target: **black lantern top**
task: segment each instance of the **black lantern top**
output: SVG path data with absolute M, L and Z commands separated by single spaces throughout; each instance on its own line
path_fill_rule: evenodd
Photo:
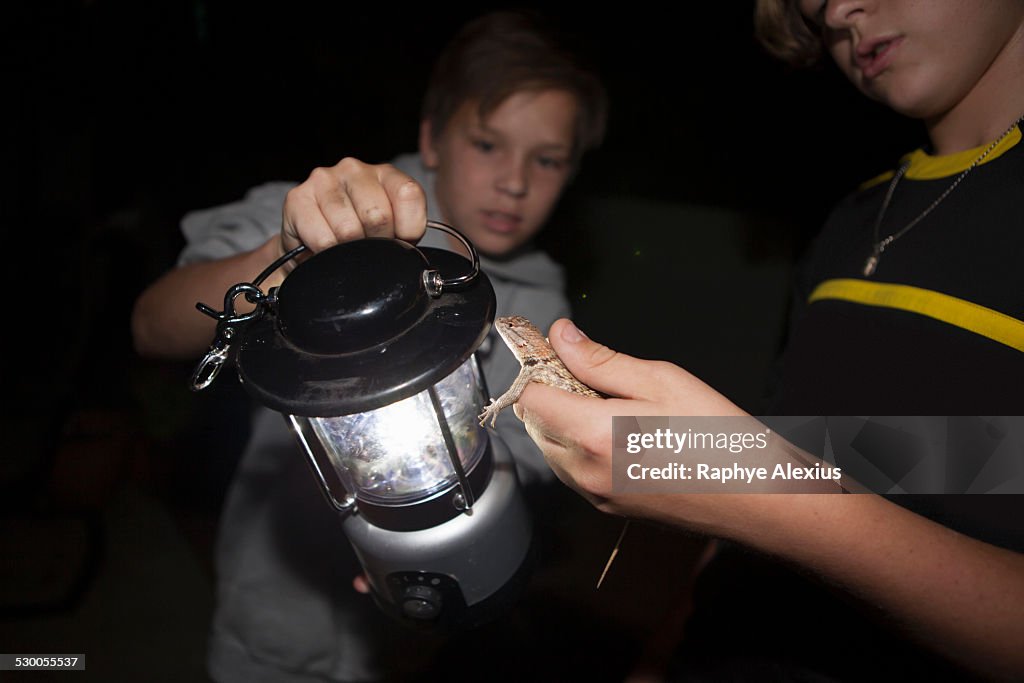
M 238 344 L 236 363 L 240 378 L 257 400 L 276 411 L 309 417 L 345 415 L 372 410 L 416 394 L 447 376 L 468 359 L 488 334 L 495 312 L 495 298 L 490 282 L 477 267 L 474 253 L 472 276 L 464 275 L 471 265 L 465 258 L 446 250 L 416 247 L 395 239 L 369 238 L 332 246 L 298 265 L 273 295 L 267 298 L 263 313 L 245 327 L 231 345 Z M 436 290 L 443 281 L 454 285 Z

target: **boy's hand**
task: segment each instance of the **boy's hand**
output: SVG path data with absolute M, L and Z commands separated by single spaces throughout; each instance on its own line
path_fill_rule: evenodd
M 742 410 L 685 370 L 667 362 L 643 360 L 616 352 L 585 337 L 568 320 L 559 320 L 551 327 L 549 341 L 569 370 L 581 381 L 606 395 L 607 399 L 589 398 L 534 383 L 529 385 L 514 408 L 557 476 L 602 511 L 621 515 L 651 518 L 702 531 L 713 530 L 732 514 L 722 514 L 721 509 L 728 496 L 711 495 L 617 494 L 612 487 L 612 417 L 625 415 L 668 416 L 746 416 Z
M 307 180 L 289 192 L 284 205 L 281 238 L 282 254 L 304 243 L 314 253 L 341 242 L 367 237 L 393 237 L 412 242 L 417 241 L 424 233 L 426 221 L 426 198 L 422 188 L 410 177 L 388 164 L 370 165 L 353 158 L 345 158 L 333 167 L 322 167 L 314 169 Z

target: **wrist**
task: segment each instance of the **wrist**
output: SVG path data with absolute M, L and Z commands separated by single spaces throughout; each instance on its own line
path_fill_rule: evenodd
M 283 242 L 280 233 L 269 239 L 253 252 L 256 267 L 253 277 L 285 254 Z M 263 281 L 260 288 L 266 291 L 273 287 L 279 286 L 295 266 L 295 260 L 291 259 L 273 272 Z

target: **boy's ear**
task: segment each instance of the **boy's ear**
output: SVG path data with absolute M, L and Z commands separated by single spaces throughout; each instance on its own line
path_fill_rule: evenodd
M 420 122 L 419 137 L 419 150 L 421 158 L 425 166 L 430 169 L 436 169 L 439 164 L 438 154 L 435 148 L 432 127 L 429 120 L 425 119 Z

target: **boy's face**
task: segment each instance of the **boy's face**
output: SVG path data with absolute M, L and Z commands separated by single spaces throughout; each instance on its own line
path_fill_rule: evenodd
M 865 94 L 908 116 L 925 119 L 941 116 L 952 109 L 979 86 L 984 87 L 984 75 L 1021 26 L 1024 4 L 1018 0 L 800 0 L 800 12 L 823 29 L 825 45 L 842 71 Z
M 505 255 L 524 244 L 541 229 L 571 175 L 573 143 L 578 106 L 575 96 L 563 90 L 519 91 L 507 98 L 483 120 L 479 118 L 477 101 L 465 101 L 439 135 L 434 135 L 426 121 L 421 125 L 420 152 L 426 165 L 436 170 L 436 193 L 443 217 L 467 236 L 482 253 L 498 257 Z

